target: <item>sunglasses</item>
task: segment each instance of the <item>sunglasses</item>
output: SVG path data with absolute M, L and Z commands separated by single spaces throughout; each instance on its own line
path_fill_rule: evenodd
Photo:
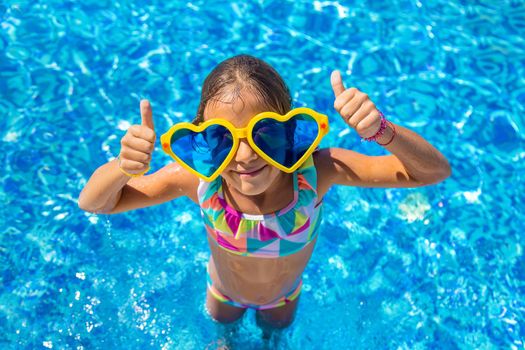
M 328 117 L 308 108 L 300 107 L 292 110 L 284 115 L 272 112 L 263 112 L 253 117 L 245 128 L 236 128 L 226 120 L 218 118 L 209 120 L 198 125 L 186 122 L 178 123 L 161 136 L 162 149 L 182 166 L 192 173 L 206 181 L 212 181 L 217 178 L 233 158 L 239 146 L 240 139 L 246 138 L 248 143 L 255 152 L 268 163 L 285 172 L 292 173 L 302 165 L 314 151 L 329 130 Z

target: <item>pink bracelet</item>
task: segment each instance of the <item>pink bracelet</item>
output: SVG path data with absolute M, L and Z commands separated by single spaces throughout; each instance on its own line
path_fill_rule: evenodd
M 379 129 L 376 134 L 370 137 L 366 138 L 362 138 L 362 140 L 367 141 L 374 141 L 382 135 L 386 129 L 387 123 L 387 121 L 383 114 L 379 111 L 379 112 L 381 119 L 381 124 Z

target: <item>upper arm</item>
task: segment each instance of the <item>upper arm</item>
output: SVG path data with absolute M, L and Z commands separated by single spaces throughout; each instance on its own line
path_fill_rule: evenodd
M 174 162 L 169 164 L 152 174 L 131 179 L 123 188 L 119 200 L 114 208 L 107 213 L 112 214 L 155 205 L 163 203 L 182 196 L 188 196 L 193 202 L 198 203 L 197 190 L 199 181 L 197 177 L 184 169 L 177 163 Z
M 372 187 L 415 187 L 427 185 L 427 183 L 419 181 L 410 176 L 401 162 L 395 155 L 375 156 L 370 156 L 346 149 L 336 148 L 324 148 L 314 153 L 314 160 L 318 175 L 318 192 L 323 195 L 327 192 L 330 187 L 335 184 L 351 186 Z

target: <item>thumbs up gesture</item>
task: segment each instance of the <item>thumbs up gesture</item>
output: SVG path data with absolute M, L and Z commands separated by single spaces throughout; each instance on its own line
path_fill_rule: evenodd
M 336 98 L 334 103 L 334 107 L 343 118 L 347 124 L 356 130 L 360 137 L 367 138 L 375 135 L 380 128 L 381 124 L 381 114 L 373 102 L 369 99 L 368 95 L 353 87 L 348 89 L 344 87 L 340 72 L 336 70 L 331 73 L 331 84 Z
M 140 105 L 141 119 L 142 117 L 141 125 L 134 125 L 130 126 L 121 141 L 121 149 L 119 157 L 119 168 L 126 174 L 132 176 L 138 176 L 148 171 L 151 159 L 151 155 L 153 151 L 156 137 L 154 130 L 151 105 L 148 100 L 141 100 Z

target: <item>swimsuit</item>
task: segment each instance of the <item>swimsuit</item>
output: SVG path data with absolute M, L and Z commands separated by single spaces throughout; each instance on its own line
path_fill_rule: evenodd
M 296 253 L 307 245 L 316 237 L 319 230 L 322 207 L 321 202 L 316 205 L 318 197 L 316 189 L 317 183 L 317 175 L 312 155 L 293 174 L 294 199 L 288 206 L 273 213 L 260 215 L 246 214 L 238 211 L 227 204 L 223 195 L 222 176 L 211 182 L 200 181 L 198 188 L 198 197 L 205 226 L 207 232 L 219 247 L 237 255 L 270 258 L 275 258 Z M 295 299 L 299 295 L 302 284 L 301 277 L 296 281 L 291 291 L 277 300 L 265 305 L 242 304 L 223 294 L 214 287 L 208 272 L 207 282 L 211 293 L 217 300 L 233 306 L 246 308 L 265 309 L 284 305 Z
M 296 299 L 299 295 L 301 290 L 302 284 L 302 278 L 298 278 L 290 292 L 279 298 L 267 304 L 262 305 L 252 304 L 246 304 L 237 302 L 228 296 L 221 292 L 215 287 L 209 273 L 209 264 L 207 267 L 207 285 L 209 290 L 213 297 L 214 297 L 221 302 L 229 305 L 241 308 L 250 308 L 258 310 L 262 310 L 274 308 L 282 306 Z

